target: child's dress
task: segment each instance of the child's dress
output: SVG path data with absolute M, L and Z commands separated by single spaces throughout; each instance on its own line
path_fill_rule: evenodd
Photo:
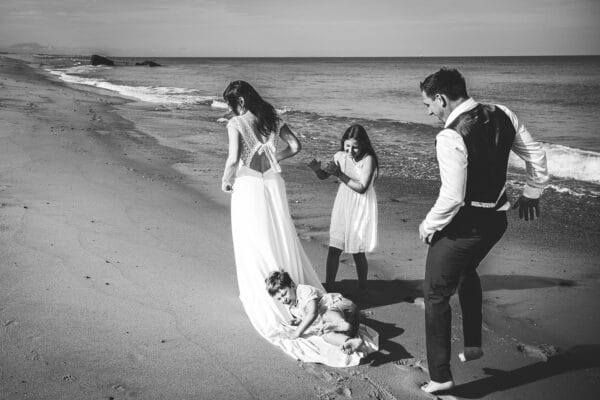
M 344 318 L 352 327 L 350 331 L 346 332 L 349 336 L 354 337 L 359 327 L 359 312 L 357 306 L 350 300 L 337 293 L 326 293 L 319 289 L 308 285 L 298 284 L 296 290 L 296 303 L 289 306 L 289 311 L 292 316 L 301 320 L 305 318 L 306 314 L 306 309 L 310 301 L 316 300 L 318 305 L 318 317 L 312 324 L 317 326 L 322 324 L 322 315 L 328 311 L 336 311 L 342 314 Z
M 378 215 L 377 200 L 373 182 L 374 175 L 365 193 L 361 194 L 351 189 L 345 183 L 340 183 L 333 207 L 330 228 L 330 246 L 351 254 L 369 252 L 373 251 L 377 244 Z M 359 162 L 353 160 L 352 156 L 340 150 L 334 156 L 334 161 L 339 165 L 342 172 L 353 179 L 358 179 L 362 176 L 370 174 L 365 167 L 365 160 L 371 155 L 365 155 Z

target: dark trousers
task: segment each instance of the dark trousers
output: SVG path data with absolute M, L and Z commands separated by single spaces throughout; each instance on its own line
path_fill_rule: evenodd
M 426 342 L 428 366 L 431 380 L 441 382 L 452 380 L 450 367 L 451 331 L 451 311 L 449 299 L 458 289 L 458 293 L 463 319 L 464 346 L 469 347 L 481 346 L 482 312 L 482 291 L 479 277 L 476 270 L 479 264 L 505 232 L 507 225 L 506 213 L 492 210 L 470 207 L 462 207 L 449 225 L 434 235 L 427 255 L 424 285 Z

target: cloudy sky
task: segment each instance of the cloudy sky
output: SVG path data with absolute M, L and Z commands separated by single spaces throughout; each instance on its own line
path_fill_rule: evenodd
M 0 0 L 0 48 L 18 43 L 33 42 L 62 49 L 103 51 L 109 55 L 196 56 L 433 56 L 486 55 L 549 55 L 600 54 L 600 0 L 295 0 L 37 0 Z

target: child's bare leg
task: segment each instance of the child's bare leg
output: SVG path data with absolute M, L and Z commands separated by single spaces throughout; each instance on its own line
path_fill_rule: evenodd
M 358 287 L 360 291 L 366 291 L 367 289 L 368 262 L 366 258 L 365 253 L 357 253 L 352 255 L 355 262 L 358 280 Z
M 335 332 L 329 332 L 322 335 L 322 337 L 326 342 L 336 346 L 340 346 L 343 352 L 347 354 L 350 354 L 358 350 L 363 343 L 362 338 L 358 337 L 353 338 L 343 333 Z
M 362 338 L 358 337 L 351 338 L 349 337 L 342 346 L 342 349 L 346 354 L 350 354 L 356 351 L 362 346 L 363 342 Z
M 341 312 L 334 310 L 328 310 L 323 314 L 322 319 L 325 326 L 325 332 L 343 332 L 348 331 L 352 328 L 350 323 L 345 320 L 344 316 Z
M 321 337 L 328 343 L 339 347 L 343 346 L 345 342 L 349 339 L 349 336 L 342 333 L 336 332 L 326 332 L 328 333 L 324 333 Z
M 325 341 L 334 345 L 340 346 L 345 353 L 350 354 L 354 352 L 363 344 L 363 340 L 359 337 L 352 338 L 344 332 L 351 330 L 352 327 L 350 323 L 344 319 L 344 316 L 340 311 L 330 310 L 323 314 L 323 321 L 327 331 L 322 336 Z
M 339 260 L 342 250 L 331 246 L 330 245 L 328 253 L 326 267 L 326 276 L 325 289 L 330 292 L 335 281 L 339 266 Z

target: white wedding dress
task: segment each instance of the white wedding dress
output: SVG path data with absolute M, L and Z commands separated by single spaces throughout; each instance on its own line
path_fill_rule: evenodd
M 340 348 L 327 343 L 310 327 L 301 338 L 293 340 L 285 339 L 281 335 L 296 328 L 289 325 L 290 317 L 289 311 L 269 295 L 266 289 L 265 280 L 271 272 L 282 269 L 288 272 L 295 283 L 310 285 L 323 290 L 321 283 L 299 241 L 289 210 L 284 181 L 280 174 L 281 170 L 275 156 L 279 132 L 272 132 L 263 143 L 253 128 L 254 115 L 248 112 L 240 116 L 233 117 L 229 122 L 240 134 L 242 145 L 239 164 L 237 168 L 231 201 L 232 232 L 240 299 L 253 326 L 265 339 L 278 346 L 291 356 L 304 362 L 316 362 L 338 367 L 357 365 L 365 353 L 359 352 L 348 355 L 343 353 Z M 265 154 L 272 167 L 263 173 L 249 168 L 250 163 L 257 154 Z M 376 336 L 372 331 L 365 338 L 367 352 L 377 350 Z M 366 327 L 361 326 L 360 333 L 366 335 Z

